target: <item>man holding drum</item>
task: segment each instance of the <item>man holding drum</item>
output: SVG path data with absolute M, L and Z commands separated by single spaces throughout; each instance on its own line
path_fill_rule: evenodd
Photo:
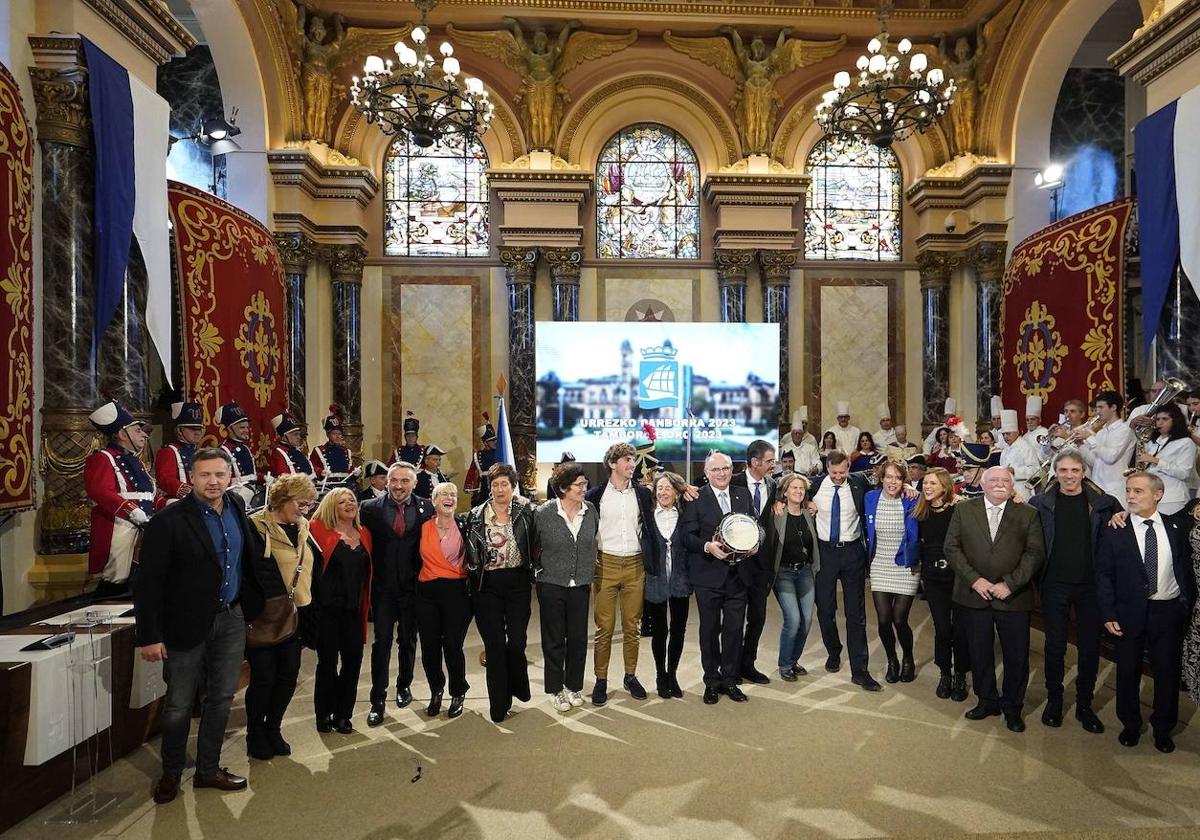
M 689 556 L 689 572 L 695 591 L 700 623 L 700 644 L 705 687 L 704 702 L 711 705 L 718 702 L 720 693 L 737 702 L 745 702 L 747 698 L 737 685 L 740 669 L 748 587 L 753 583 L 753 564 L 740 559 L 740 553 L 733 551 L 719 535 L 722 522 L 732 513 L 752 518 L 753 503 L 749 490 L 744 487 L 731 487 L 732 461 L 728 456 L 713 452 L 706 458 L 704 470 L 708 483 L 700 489 L 697 499 L 684 506 L 680 524 L 685 547 Z M 757 540 L 753 546 L 743 546 L 749 555 L 757 551 Z

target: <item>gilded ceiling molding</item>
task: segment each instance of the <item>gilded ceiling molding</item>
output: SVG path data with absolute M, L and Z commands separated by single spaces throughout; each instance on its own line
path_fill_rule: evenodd
M 183 55 L 196 45 L 196 41 L 174 17 L 160 0 L 84 0 L 85 4 L 142 52 L 158 65 L 165 64 L 177 55 Z
M 875 20 L 878 14 L 877 8 L 846 8 L 842 0 L 818 0 L 822 5 L 776 5 L 767 3 L 689 2 L 656 2 L 648 0 L 538 0 L 534 2 L 513 4 L 502 0 L 441 0 L 439 5 L 449 7 L 459 6 L 502 9 L 507 14 L 544 12 L 560 12 L 581 15 L 596 13 L 635 14 L 708 19 L 737 17 L 742 20 L 755 17 L 827 20 L 831 18 Z M 913 0 L 910 8 L 896 8 L 891 15 L 893 20 L 949 21 L 958 19 L 970 13 L 983 0 L 966 0 L 961 9 L 928 9 L 928 0 Z
M 657 75 L 636 75 L 618 79 L 592 91 L 572 109 L 570 119 L 560 134 L 556 148 L 556 155 L 569 160 L 570 151 L 576 135 L 584 120 L 600 110 L 605 100 L 631 90 L 646 88 L 665 91 L 680 97 L 687 103 L 699 109 L 719 133 L 727 162 L 733 162 L 741 157 L 736 136 L 730 124 L 729 116 L 716 106 L 710 98 L 688 83 L 672 77 Z

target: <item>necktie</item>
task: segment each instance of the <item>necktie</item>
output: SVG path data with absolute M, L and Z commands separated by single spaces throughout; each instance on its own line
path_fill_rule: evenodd
M 988 509 L 989 521 L 989 528 L 991 539 L 994 543 L 999 526 L 1002 509 L 998 506 L 993 506 Z
M 397 536 L 403 537 L 406 529 L 406 506 L 402 505 L 397 507 L 397 512 L 393 520 L 392 527 Z
M 761 497 L 761 482 L 755 482 L 754 485 L 754 497 L 753 495 L 754 509 L 756 514 L 761 513 L 762 502 Z
M 1158 584 L 1158 553 L 1157 536 L 1152 519 L 1144 522 L 1146 529 L 1143 556 L 1144 563 L 1149 583 L 1149 595 L 1156 595 Z
M 830 515 L 830 526 L 829 539 L 831 543 L 835 543 L 840 542 L 841 507 L 840 494 L 841 485 L 835 483 L 833 486 L 833 496 Z
M 730 505 L 728 495 L 726 491 L 721 491 L 719 494 L 719 502 L 723 513 L 726 514 L 730 513 Z

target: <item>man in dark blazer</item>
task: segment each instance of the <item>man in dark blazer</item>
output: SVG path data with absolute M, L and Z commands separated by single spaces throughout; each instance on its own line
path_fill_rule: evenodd
M 1168 754 L 1176 747 L 1170 735 L 1178 722 L 1182 646 L 1197 593 L 1187 532 L 1173 518 L 1164 518 L 1157 507 L 1165 491 L 1160 477 L 1146 472 L 1136 472 L 1126 478 L 1126 501 L 1129 514 L 1125 527 L 1103 529 L 1096 558 L 1096 587 L 1100 613 L 1105 629 L 1116 638 L 1116 710 L 1123 727 L 1118 741 L 1129 748 L 1139 743 L 1142 719 L 1139 697 L 1143 658 L 1148 651 L 1154 679 L 1153 707 L 1150 719 L 1156 749 Z
M 759 642 L 766 622 L 767 606 L 771 590 L 773 577 L 772 571 L 760 563 L 755 563 L 753 579 L 747 589 L 747 612 L 740 667 L 740 678 L 756 684 L 769 684 L 769 678 L 755 667 Z M 776 465 L 776 451 L 766 440 L 756 439 L 746 449 L 746 470 L 733 477 L 731 486 L 746 488 L 751 495 L 753 515 L 757 518 L 774 502 L 775 482 L 773 475 Z
M 842 644 L 837 627 L 837 583 L 841 581 L 846 614 L 846 632 L 853 683 L 868 691 L 880 691 L 882 686 L 870 675 L 865 618 L 865 588 L 867 561 L 863 524 L 865 497 L 870 485 L 864 475 L 849 475 L 849 457 L 838 449 L 827 456 L 827 474 L 815 479 L 809 489 L 808 496 L 814 511 L 821 565 L 815 579 L 815 600 L 822 637 L 828 656 L 825 667 L 827 672 L 838 672 L 841 667 Z
M 1087 732 L 1102 733 L 1104 728 L 1092 705 L 1099 664 L 1099 645 L 1102 628 L 1096 595 L 1094 559 L 1100 536 L 1114 513 L 1122 509 L 1121 503 L 1086 480 L 1086 465 L 1081 453 L 1073 448 L 1066 448 L 1054 457 L 1053 465 L 1056 481 L 1044 492 L 1033 496 L 1028 503 L 1040 514 L 1046 557 L 1038 582 L 1045 635 L 1044 668 L 1047 701 L 1042 716 L 1043 725 L 1061 727 L 1068 626 L 1074 612 L 1078 655 L 1075 717 Z
M 147 662 L 162 662 L 167 688 L 161 714 L 162 740 L 162 774 L 152 794 L 159 805 L 176 798 L 185 761 L 192 706 L 202 679 L 206 687 L 198 733 L 194 787 L 234 791 L 246 788 L 246 780 L 220 767 L 221 746 L 244 655 L 247 623 L 261 614 L 265 597 L 284 594 L 281 580 L 260 573 L 255 561 L 261 553 L 256 534 L 245 513 L 241 496 L 228 490 L 234 471 L 229 453 L 223 448 L 202 448 L 194 454 L 189 475 L 192 493 L 153 516 L 146 526 L 134 589 L 135 636 L 139 654 Z
M 399 665 L 396 695 L 397 707 L 404 708 L 412 702 L 411 686 L 416 658 L 417 628 L 414 603 L 419 562 L 419 548 L 421 525 L 436 515 L 431 502 L 414 494 L 417 478 L 415 465 L 399 460 L 387 472 L 388 495 L 363 502 L 360 509 L 361 522 L 372 535 L 372 607 L 374 638 L 371 654 L 371 706 L 367 720 L 369 727 L 382 724 L 389 683 L 391 647 L 397 624 L 396 642 Z
M 1026 728 L 1021 715 L 1027 680 L 1030 633 L 1030 613 L 1034 605 L 1032 582 L 1044 562 L 1043 538 L 1039 513 L 1028 505 L 1014 502 L 1014 477 L 1008 467 L 989 467 L 982 476 L 983 497 L 956 504 L 945 542 L 945 556 L 955 573 L 953 601 L 962 608 L 967 624 L 977 705 L 964 715 L 972 721 L 1004 713 L 1008 730 L 1021 733 Z M 994 658 L 994 638 L 999 635 L 1004 669 L 1003 694 L 998 694 Z
M 700 488 L 698 498 L 684 505 L 680 520 L 688 561 L 689 578 L 694 588 L 699 615 L 699 633 L 705 688 L 703 699 L 706 704 L 716 704 L 722 692 L 736 702 L 745 702 L 747 698 L 737 685 L 741 664 L 741 651 L 746 610 L 747 590 L 755 578 L 755 558 L 747 558 L 732 566 L 728 561 L 729 554 L 714 537 L 720 522 L 727 513 L 752 514 L 752 501 L 747 489 L 731 486 L 732 461 L 725 454 L 713 453 L 707 457 L 704 468 L 707 484 Z

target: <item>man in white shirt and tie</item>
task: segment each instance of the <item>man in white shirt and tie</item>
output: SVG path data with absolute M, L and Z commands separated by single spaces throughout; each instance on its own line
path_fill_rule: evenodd
M 1092 480 L 1105 492 L 1123 501 L 1126 497 L 1125 470 L 1129 467 L 1136 447 L 1136 437 L 1128 425 L 1121 418 L 1122 397 L 1115 391 L 1103 391 L 1095 397 L 1093 405 L 1101 428 L 1095 432 L 1088 428 L 1080 428 L 1078 437 L 1081 451 L 1087 463 Z
M 772 559 L 763 554 L 752 559 L 756 562 L 752 584 L 748 587 L 746 623 L 742 647 L 740 679 L 757 684 L 767 684 L 771 681 L 765 674 L 755 668 L 758 646 L 766 619 L 767 605 L 772 586 L 773 568 L 768 569 L 765 564 Z M 745 486 L 751 497 L 753 515 L 757 520 L 774 501 L 775 483 L 772 477 L 776 462 L 775 450 L 766 440 L 756 439 L 746 449 L 746 470 L 733 477 L 730 486 Z
M 1187 533 L 1173 518 L 1164 518 L 1158 508 L 1165 490 L 1161 479 L 1152 473 L 1136 472 L 1127 477 L 1125 499 L 1129 515 L 1124 527 L 1102 529 L 1096 559 L 1096 594 L 1105 629 L 1116 638 L 1116 710 L 1123 727 L 1118 739 L 1123 746 L 1134 747 L 1139 743 L 1142 724 L 1140 689 L 1143 661 L 1148 653 L 1155 682 L 1150 722 L 1156 749 L 1166 754 L 1175 750 L 1171 734 L 1178 722 L 1182 647 L 1197 594 Z M 1117 513 L 1112 520 L 1118 524 L 1123 516 Z

